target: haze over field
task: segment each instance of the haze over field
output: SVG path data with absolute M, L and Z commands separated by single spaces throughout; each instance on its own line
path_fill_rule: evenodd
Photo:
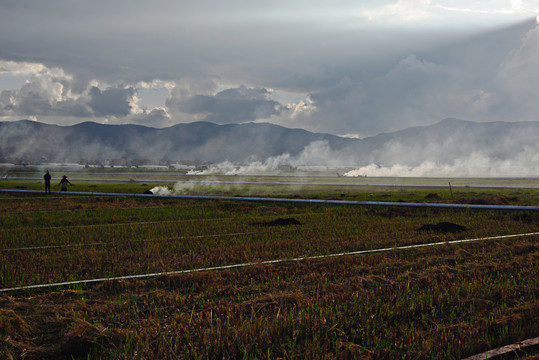
M 138 125 L 106 125 L 88 122 L 70 126 L 49 125 L 32 121 L 0 122 L 0 162 L 24 164 L 71 163 L 99 166 L 114 166 L 192 164 L 208 164 L 208 169 L 190 171 L 189 175 L 279 175 L 316 170 L 349 176 L 512 176 L 537 176 L 539 172 L 539 144 L 537 137 L 539 122 L 498 122 L 480 123 L 448 118 L 434 125 L 416 127 L 360 139 L 354 139 L 267 124 L 252 123 L 219 125 L 207 122 L 180 124 L 163 129 L 151 128 Z
M 241 0 L 226 1 L 204 0 L 196 2 L 161 0 L 151 2 L 135 0 L 76 2 L 68 1 L 0 1 L 0 121 L 30 119 L 50 124 L 69 125 L 90 121 L 106 124 L 135 124 L 159 128 L 203 120 L 218 124 L 270 123 L 286 127 L 355 138 L 369 138 L 413 127 L 433 125 L 449 117 L 481 123 L 501 121 L 510 122 L 538 122 L 539 44 L 539 2 L 535 0 L 498 0 L 476 2 L 447 0 L 332 1 L 277 1 L 263 3 Z M 447 148 L 458 149 L 462 138 L 448 131 L 446 140 L 432 139 L 426 148 L 392 141 L 368 155 L 342 151 L 323 142 L 314 142 L 295 154 L 285 152 L 252 161 L 245 169 L 263 168 L 272 169 L 275 164 L 300 165 L 355 164 L 359 167 L 348 175 L 465 176 L 539 175 L 538 149 L 515 137 L 539 138 L 539 133 L 507 134 L 501 154 L 462 149 L 458 157 L 446 158 Z M 489 142 L 484 137 L 476 142 Z

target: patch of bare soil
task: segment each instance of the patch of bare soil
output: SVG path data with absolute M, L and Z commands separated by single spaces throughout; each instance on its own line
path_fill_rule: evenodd
M 503 195 L 489 194 L 478 194 L 480 195 L 470 198 L 462 198 L 457 201 L 459 203 L 466 204 L 489 205 L 508 205 L 516 202 L 520 199 L 517 197 L 508 197 Z
M 422 227 L 417 230 L 422 231 L 431 231 L 445 233 L 451 233 L 462 232 L 467 230 L 467 228 L 463 226 L 449 222 L 439 222 L 441 223 L 433 224 L 426 224 L 422 226 Z
M 277 219 L 272 221 L 264 222 L 259 222 L 251 223 L 251 225 L 268 226 L 278 226 L 299 225 L 303 225 L 299 221 L 294 218 L 279 218 Z

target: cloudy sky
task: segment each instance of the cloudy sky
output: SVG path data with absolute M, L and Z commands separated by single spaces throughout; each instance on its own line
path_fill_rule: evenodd
M 421 125 L 433 124 L 448 117 L 477 121 L 537 121 L 539 93 L 539 0 L 416 0 L 360 1 L 342 0 L 324 1 L 180 0 L 0 0 L 0 121 L 27 119 L 64 125 L 88 121 L 117 124 L 132 123 L 158 127 L 203 120 L 219 123 L 270 122 L 288 127 L 359 137 Z

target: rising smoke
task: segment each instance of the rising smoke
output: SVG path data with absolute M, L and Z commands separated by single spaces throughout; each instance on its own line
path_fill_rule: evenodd
M 399 143 L 392 142 L 390 146 L 383 147 L 376 152 L 377 159 L 397 158 L 400 162 L 383 165 L 375 163 L 359 164 L 363 158 L 371 159 L 371 156 L 360 156 L 357 152 L 347 149 L 336 151 L 331 149 L 326 141 L 317 141 L 308 145 L 296 156 L 285 154 L 269 158 L 264 161 L 254 161 L 241 164 L 235 164 L 229 161 L 210 165 L 206 170 L 189 170 L 188 175 L 210 176 L 200 181 L 177 182 L 172 188 L 159 186 L 150 190 L 155 194 L 166 195 L 175 194 L 202 193 L 210 191 L 220 190 L 224 192 L 238 190 L 245 191 L 245 185 L 240 182 L 224 184 L 211 176 L 216 175 L 239 176 L 261 176 L 293 174 L 309 175 L 308 167 L 318 166 L 326 168 L 328 174 L 334 176 L 335 172 L 347 168 L 357 167 L 342 174 L 346 177 L 527 177 L 539 175 L 539 152 L 536 148 L 527 146 L 509 157 L 499 158 L 489 155 L 487 149 L 472 152 L 468 155 L 458 157 L 454 159 L 437 156 L 444 151 L 440 144 L 431 144 L 420 151 Z M 399 150 L 401 156 L 395 156 L 395 149 Z M 430 158 L 435 154 L 437 159 Z M 406 153 L 409 157 L 406 162 Z
M 420 146 L 392 142 L 383 146 L 368 154 L 357 153 L 357 149 L 332 150 L 326 141 L 313 142 L 306 147 L 296 157 L 286 153 L 263 161 L 254 161 L 243 164 L 237 164 L 227 161 L 211 165 L 206 170 L 190 171 L 189 175 L 274 175 L 287 174 L 292 170 L 298 173 L 306 173 L 305 168 L 311 166 L 325 167 L 329 169 L 356 169 L 347 171 L 342 175 L 350 177 L 366 176 L 373 177 L 527 177 L 539 175 L 539 152 L 536 146 L 517 146 L 522 137 L 517 137 L 510 143 L 502 144 L 506 148 L 516 148 L 502 156 L 498 156 L 492 148 L 478 148 L 468 153 L 464 150 L 457 156 L 447 153 L 446 144 L 432 143 Z
M 292 171 L 299 172 L 304 172 L 306 167 L 327 167 L 336 168 L 349 166 L 352 162 L 354 157 L 352 153 L 332 150 L 327 141 L 323 140 L 321 141 L 315 141 L 306 146 L 298 155 L 294 156 L 287 153 L 272 157 L 270 157 L 263 161 L 248 161 L 242 164 L 235 164 L 229 161 L 225 161 L 220 163 L 210 165 L 207 169 L 190 171 L 187 175 L 279 175 L 288 174 Z
M 362 166 L 354 170 L 347 172 L 343 175 L 349 177 L 359 177 L 363 176 L 372 177 L 520 177 L 537 176 L 539 173 L 539 155 L 536 153 L 530 153 L 524 152 L 514 158 L 502 160 L 491 159 L 483 154 L 475 153 L 467 157 L 459 158 L 452 162 L 448 163 L 444 163 L 433 161 L 426 161 L 416 166 L 412 166 L 404 164 L 396 164 L 385 166 L 373 164 Z
M 225 184 L 211 177 L 198 181 L 181 181 L 177 182 L 170 188 L 166 186 L 156 186 L 150 190 L 153 194 L 160 195 L 180 195 L 197 193 L 198 194 L 203 194 L 209 192 L 215 193 L 215 191 L 223 192 L 224 193 L 232 191 L 239 190 L 242 185 L 240 183 L 236 184 L 232 183 Z

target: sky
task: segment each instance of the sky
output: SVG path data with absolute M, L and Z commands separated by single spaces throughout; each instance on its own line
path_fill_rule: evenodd
M 449 117 L 481 122 L 492 121 L 537 121 L 539 93 L 539 0 L 413 0 L 363 1 L 277 0 L 266 2 L 247 0 L 157 0 L 153 1 L 131 0 L 0 0 L 0 122 L 28 119 L 59 125 L 69 125 L 86 121 L 113 124 L 136 124 L 154 127 L 163 127 L 203 120 L 219 123 L 269 122 L 287 127 L 360 138 L 415 126 L 431 125 Z

